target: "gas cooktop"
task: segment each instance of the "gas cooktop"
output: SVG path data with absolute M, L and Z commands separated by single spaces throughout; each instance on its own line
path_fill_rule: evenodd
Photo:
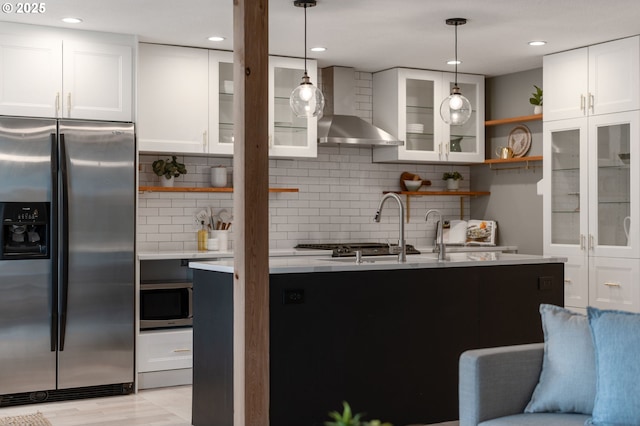
M 299 244 L 294 248 L 299 249 L 332 250 L 332 257 L 356 257 L 356 251 L 361 251 L 363 256 L 368 256 L 391 255 L 392 253 L 388 244 L 380 243 L 314 243 L 310 244 Z M 407 244 L 406 249 L 406 254 L 420 254 L 420 252 L 411 245 Z

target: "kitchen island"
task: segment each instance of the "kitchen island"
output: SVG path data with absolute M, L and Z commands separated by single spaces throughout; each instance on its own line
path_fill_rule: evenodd
M 406 263 L 398 263 L 395 257 L 367 258 L 358 265 L 353 258 L 297 256 L 270 259 L 270 421 L 274 426 L 323 425 L 329 411 L 341 408 L 342 401 L 348 401 L 354 409 L 397 425 L 432 423 L 458 419 L 458 358 L 463 351 L 474 348 L 537 342 L 543 340 L 538 308 L 540 303 L 563 305 L 563 259 L 491 252 L 449 253 L 447 262 L 437 261 L 435 254 L 409 256 Z M 233 260 L 193 262 L 189 266 L 194 269 L 194 350 L 193 425 L 233 425 Z

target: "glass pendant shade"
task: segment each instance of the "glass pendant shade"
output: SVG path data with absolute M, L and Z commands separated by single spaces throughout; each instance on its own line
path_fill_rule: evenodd
M 295 115 L 300 118 L 322 117 L 325 100 L 321 90 L 311 83 L 307 71 L 307 22 L 306 9 L 309 7 L 316 7 L 317 0 L 294 0 L 294 6 L 304 8 L 304 45 L 305 49 L 304 62 L 305 69 L 301 84 L 293 90 L 290 96 L 290 106 Z
M 442 101 L 440 108 L 440 115 L 444 122 L 451 125 L 463 125 L 468 121 L 472 113 L 472 107 L 468 99 L 460 93 L 460 89 L 455 85 L 450 95 Z
M 445 21 L 446 24 L 455 26 L 455 62 L 455 82 L 450 95 L 442 101 L 440 108 L 440 115 L 443 121 L 449 125 L 463 125 L 470 119 L 472 112 L 472 106 L 468 99 L 460 93 L 460 89 L 457 84 L 458 62 L 458 47 L 457 26 L 466 24 L 467 20 L 464 18 L 450 18 Z
M 321 91 L 311 83 L 307 73 L 305 72 L 302 83 L 292 91 L 290 98 L 290 106 L 296 116 L 301 118 L 322 117 L 325 100 Z

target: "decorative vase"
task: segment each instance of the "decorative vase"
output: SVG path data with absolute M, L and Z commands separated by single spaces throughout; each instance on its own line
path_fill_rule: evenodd
M 174 185 L 174 177 L 172 176 L 168 179 L 164 176 L 160 176 L 160 185 L 163 187 L 173 187 Z
M 542 105 L 535 105 L 534 108 L 534 114 L 542 114 L 543 110 Z
M 447 189 L 450 190 L 458 190 L 459 188 L 459 180 L 453 179 L 451 178 L 446 180 L 447 184 Z

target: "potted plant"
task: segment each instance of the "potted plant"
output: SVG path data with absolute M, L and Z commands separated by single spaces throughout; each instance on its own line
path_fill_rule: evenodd
M 459 172 L 455 171 L 450 171 L 452 172 L 446 172 L 443 174 L 443 178 L 447 183 L 447 189 L 450 190 L 457 190 L 459 187 L 459 181 L 463 179 L 463 177 Z
M 529 100 L 530 104 L 534 105 L 534 114 L 541 114 L 542 112 L 543 98 L 543 92 L 541 88 L 535 85 L 534 84 L 534 89 L 535 87 L 536 91 L 532 93 L 532 97 Z
M 343 405 L 344 409 L 342 414 L 336 411 L 329 412 L 329 415 L 333 421 L 328 421 L 323 424 L 326 426 L 393 426 L 391 423 L 385 422 L 384 423 L 379 420 L 363 421 L 360 420 L 364 413 L 360 413 L 353 415 L 349 404 L 345 401 L 343 401 Z
M 173 186 L 174 178 L 178 177 L 182 174 L 187 174 L 187 171 L 185 165 L 177 161 L 177 158 L 174 154 L 171 159 L 161 160 L 163 159 L 158 159 L 152 163 L 152 168 L 155 174 L 160 177 L 164 177 L 166 179 L 160 179 L 162 186 Z

